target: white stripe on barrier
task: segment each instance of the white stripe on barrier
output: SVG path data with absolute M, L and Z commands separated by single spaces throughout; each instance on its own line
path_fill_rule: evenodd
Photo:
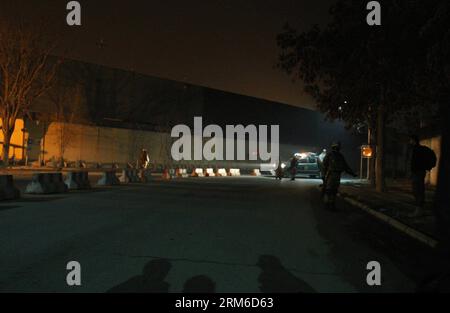
M 195 168 L 194 172 L 196 177 L 203 177 L 205 176 L 202 168 Z
M 231 169 L 229 170 L 230 176 L 240 176 L 240 169 Z
M 225 168 L 221 168 L 217 170 L 217 176 L 227 176 L 227 173 Z

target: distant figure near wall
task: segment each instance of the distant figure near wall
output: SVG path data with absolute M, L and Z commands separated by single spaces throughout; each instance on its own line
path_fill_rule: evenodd
M 146 169 L 148 167 L 150 160 L 148 153 L 146 149 L 142 149 L 140 159 L 140 167 L 144 169 Z

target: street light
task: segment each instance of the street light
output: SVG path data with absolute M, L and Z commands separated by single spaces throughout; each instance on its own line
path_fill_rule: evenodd
M 362 146 L 361 151 L 363 159 L 364 158 L 372 158 L 373 156 L 373 150 L 371 146 L 365 145 L 366 146 Z

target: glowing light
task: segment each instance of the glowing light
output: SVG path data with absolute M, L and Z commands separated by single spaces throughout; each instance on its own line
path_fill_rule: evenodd
M 373 156 L 373 151 L 372 147 L 368 146 L 363 146 L 362 145 L 361 150 L 362 157 L 367 158 L 372 158 Z

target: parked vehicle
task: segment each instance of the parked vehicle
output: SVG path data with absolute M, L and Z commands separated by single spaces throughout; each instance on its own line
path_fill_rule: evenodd
M 298 158 L 297 166 L 297 170 L 296 177 L 306 176 L 310 178 L 321 178 L 321 173 L 317 154 L 312 152 L 307 152 L 305 153 L 299 153 L 294 156 Z M 286 177 L 288 177 L 290 172 L 290 162 L 283 162 L 282 164 L 284 171 Z

